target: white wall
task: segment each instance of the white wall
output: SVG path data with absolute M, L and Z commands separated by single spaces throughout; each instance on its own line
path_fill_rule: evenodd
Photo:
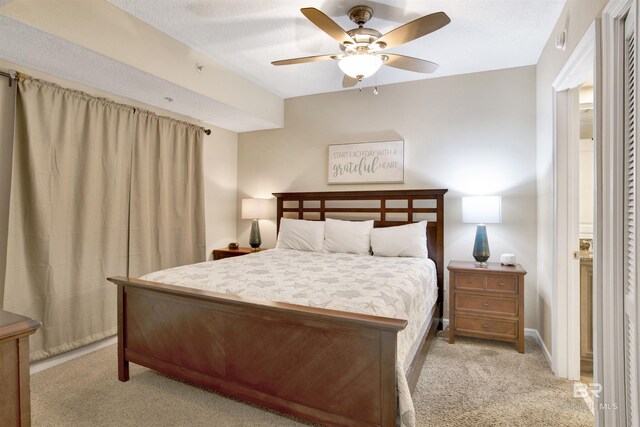
M 188 117 L 157 108 L 128 99 L 36 71 L 23 66 L 6 61 L 0 59 L 0 70 L 13 69 L 33 77 L 49 81 L 71 89 L 80 90 L 95 96 L 108 98 L 117 102 L 142 108 L 158 114 L 190 122 L 211 129 L 211 136 L 204 135 L 203 153 L 205 206 L 205 216 L 207 259 L 211 259 L 211 252 L 213 248 L 225 246 L 231 241 L 236 240 L 237 150 L 238 135 L 233 132 L 211 126 Z M 10 116 L 3 113 L 4 103 L 0 103 L 0 129 L 4 130 L 10 128 L 6 124 Z M 1 225 L 2 217 L 0 211 L 0 258 L 2 249 L 2 230 Z M 4 196 L 0 184 L 0 203 Z M 0 79 L 0 86 L 6 83 L 4 79 Z M 4 174 L 4 168 L 0 173 L 0 179 Z
M 537 258 L 538 298 L 538 323 L 537 327 L 546 346 L 552 352 L 552 317 L 551 313 L 553 277 L 553 153 L 553 111 L 552 84 L 583 35 L 596 17 L 598 16 L 608 0 L 567 0 L 565 7 L 541 55 L 536 68 L 537 142 L 537 211 L 537 232 L 538 254 Z M 556 34 L 563 29 L 567 29 L 567 45 L 564 51 L 555 48 Z
M 285 128 L 239 134 L 238 163 L 238 197 L 268 197 L 274 191 L 337 191 L 354 189 L 449 188 L 445 199 L 445 261 L 456 259 L 472 260 L 475 225 L 461 223 L 461 196 L 480 194 L 503 195 L 503 224 L 487 225 L 493 261 L 498 261 L 500 253 L 512 252 L 529 273 L 526 277 L 526 327 L 537 326 L 536 264 L 535 66 L 411 82 L 381 87 L 377 97 L 369 89 L 314 95 L 285 100 Z M 327 148 L 328 144 L 393 139 L 405 139 L 405 184 L 327 186 Z M 275 221 L 263 220 L 261 224 L 263 247 L 273 247 L 275 243 Z M 238 220 L 238 237 L 241 244 L 247 246 L 250 220 Z

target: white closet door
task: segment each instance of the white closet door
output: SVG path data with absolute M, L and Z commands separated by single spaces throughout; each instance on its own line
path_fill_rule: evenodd
M 638 289 L 637 278 L 638 252 L 636 248 L 638 224 L 637 217 L 637 129 L 637 83 L 636 14 L 633 6 L 625 22 L 625 147 L 624 194 L 625 198 L 624 219 L 624 313 L 625 371 L 626 417 L 628 426 L 640 426 L 639 402 L 640 394 L 638 368 L 640 341 L 638 333 Z

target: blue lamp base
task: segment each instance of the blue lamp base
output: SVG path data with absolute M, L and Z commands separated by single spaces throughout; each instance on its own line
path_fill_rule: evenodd
M 486 230 L 486 226 L 483 224 L 479 224 L 477 227 L 474 246 L 473 252 L 473 256 L 476 261 L 476 267 L 487 267 L 487 263 L 486 263 L 490 256 L 490 252 L 489 248 L 487 235 Z
M 252 223 L 249 241 L 250 246 L 254 249 L 258 249 L 262 243 L 261 238 L 259 226 L 259 222 L 256 218 L 252 222 Z

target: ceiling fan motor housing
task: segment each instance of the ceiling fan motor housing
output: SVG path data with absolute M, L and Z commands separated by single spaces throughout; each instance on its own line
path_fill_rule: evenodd
M 432 73 L 437 70 L 438 65 L 428 61 L 397 54 L 384 54 L 382 50 L 398 46 L 424 36 L 437 30 L 450 23 L 450 18 L 443 12 L 433 13 L 414 20 L 382 35 L 378 30 L 363 27 L 373 16 L 373 11 L 370 6 L 359 5 L 349 9 L 348 16 L 359 27 L 346 31 L 328 16 L 316 8 L 304 8 L 300 9 L 303 15 L 319 28 L 339 43 L 339 47 L 344 53 L 336 55 L 320 55 L 271 62 L 275 65 L 285 65 L 321 61 L 329 59 L 338 61 L 338 65 L 345 75 L 343 82 L 343 87 L 351 87 L 360 80 L 376 73 L 380 66 L 384 64 L 395 68 L 422 73 Z
M 349 18 L 356 24 L 361 27 L 368 21 L 372 18 L 373 14 L 373 9 L 370 7 L 362 5 L 358 5 L 350 9 L 348 13 Z
M 368 46 L 374 42 L 382 36 L 380 32 L 374 29 L 361 27 L 346 31 L 348 32 L 346 33 L 356 42 L 355 45 L 339 45 L 340 49 L 344 51 L 347 49 L 351 49 L 361 47 L 363 48 Z

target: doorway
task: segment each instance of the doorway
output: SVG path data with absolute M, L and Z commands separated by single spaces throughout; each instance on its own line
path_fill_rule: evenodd
M 596 321 L 592 307 L 594 298 L 592 252 L 595 242 L 595 228 L 597 220 L 594 214 L 597 202 L 594 189 L 595 161 L 598 141 L 598 106 L 595 95 L 599 86 L 596 62 L 596 21 L 586 32 L 553 84 L 555 108 L 554 167 L 554 279 L 552 313 L 553 331 L 553 343 L 552 368 L 555 374 L 561 377 L 579 381 L 583 373 L 593 375 L 594 354 L 593 349 L 598 332 L 594 327 Z M 593 379 L 586 374 L 587 384 L 593 384 Z
M 580 381 L 586 385 L 594 383 L 593 376 L 593 243 L 594 229 L 593 225 L 594 213 L 594 174 L 595 168 L 594 145 L 594 112 L 593 83 L 589 81 L 579 87 L 579 138 L 576 142 L 579 146 L 578 152 L 579 174 L 578 184 L 579 214 L 579 247 L 576 258 L 579 263 L 579 271 L 580 331 Z

